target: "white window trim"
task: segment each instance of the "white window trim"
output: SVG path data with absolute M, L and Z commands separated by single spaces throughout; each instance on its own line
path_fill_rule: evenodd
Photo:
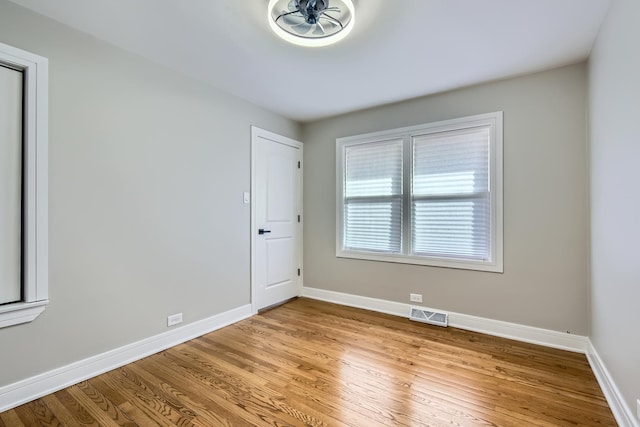
M 23 289 L 23 301 L 16 303 L 0 305 L 0 328 L 32 321 L 43 311 L 48 303 L 48 59 L 1 43 L 0 44 L 0 63 L 22 71 L 24 75 L 24 113 L 23 150 L 25 150 L 24 199 L 23 215 L 24 221 L 24 238 L 23 261 L 24 268 Z
M 336 139 L 336 257 L 399 263 L 503 273 L 503 111 L 495 112 L 401 128 L 341 138 Z M 411 211 L 406 196 L 403 211 L 403 250 L 405 254 L 382 254 L 362 251 L 344 250 L 342 246 L 344 223 L 344 167 L 346 146 L 402 138 L 405 145 L 403 188 L 407 195 L 410 185 L 408 178 L 411 173 L 411 138 L 420 134 L 482 126 L 491 125 L 490 156 L 491 208 L 491 261 L 465 260 L 407 255 L 410 238 Z

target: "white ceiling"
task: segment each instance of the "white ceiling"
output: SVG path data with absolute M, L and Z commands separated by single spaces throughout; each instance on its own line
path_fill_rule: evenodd
M 587 58 L 611 0 L 355 0 L 356 12 L 355 28 L 348 38 L 335 45 L 321 48 L 304 48 L 288 44 L 272 33 L 266 20 L 268 0 L 11 0 L 17 3 L 102 39 L 293 119 L 306 121 L 484 82 L 528 73 L 582 61 Z

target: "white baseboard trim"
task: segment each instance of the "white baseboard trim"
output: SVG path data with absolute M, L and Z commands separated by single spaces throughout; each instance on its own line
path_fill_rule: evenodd
M 534 344 L 581 353 L 586 353 L 589 341 L 587 337 L 501 321 L 452 312 L 447 312 L 449 316 L 449 326 L 472 331 Z M 408 318 L 410 309 L 413 305 L 337 292 L 308 287 L 303 287 L 302 296 L 323 301 L 395 315 Z M 431 310 L 443 311 L 432 307 Z
M 0 387 L 0 413 L 90 378 L 130 363 L 200 336 L 250 317 L 254 314 L 250 304 L 242 306 L 130 344 L 35 376 L 15 383 Z
M 631 408 L 627 404 L 600 356 L 590 341 L 586 354 L 591 367 L 611 409 L 620 427 L 640 427 L 640 424 L 634 415 Z

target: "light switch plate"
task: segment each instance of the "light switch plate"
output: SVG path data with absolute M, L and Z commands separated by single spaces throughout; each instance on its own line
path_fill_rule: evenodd
M 244 192 L 243 195 L 243 200 L 244 204 L 246 204 L 250 203 L 250 193 L 248 192 Z

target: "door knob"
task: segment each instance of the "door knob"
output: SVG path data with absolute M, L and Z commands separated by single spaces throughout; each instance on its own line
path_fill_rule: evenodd
M 258 234 L 261 235 L 269 233 L 271 233 L 271 230 L 268 230 L 260 228 L 258 231 Z

